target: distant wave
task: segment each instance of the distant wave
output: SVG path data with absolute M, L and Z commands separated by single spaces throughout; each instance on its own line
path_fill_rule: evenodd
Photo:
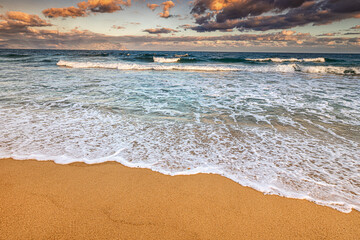
M 175 54 L 174 56 L 179 58 L 184 57 L 188 57 L 189 55 L 190 54 L 186 54 L 178 55 L 180 54 Z
M 263 58 L 253 59 L 247 58 L 244 60 L 250 61 L 267 62 L 276 62 L 280 63 L 285 62 L 324 62 L 326 61 L 325 58 L 319 57 L 321 58 L 304 58 L 300 59 L 296 58 Z
M 245 62 L 247 61 L 243 58 L 212 58 L 209 60 L 216 62 L 231 63 Z
M 285 64 L 273 66 L 258 66 L 236 65 L 219 65 L 211 64 L 205 65 L 197 64 L 195 65 L 185 64 L 170 65 L 146 64 L 113 63 L 93 62 L 77 62 L 65 61 L 61 60 L 56 65 L 61 66 L 75 68 L 104 68 L 108 69 L 129 70 L 144 70 L 167 71 L 209 71 L 207 72 L 216 71 L 237 71 L 260 72 L 273 72 L 292 73 L 296 72 L 324 74 L 353 75 L 360 75 L 360 67 L 349 67 L 327 66 L 303 66 L 296 64 Z
M 7 58 L 22 58 L 31 56 L 32 55 L 24 54 L 7 54 L 3 55 L 0 55 L 0 57 Z
M 140 64 L 118 63 L 113 63 L 91 62 L 73 62 L 60 60 L 57 64 L 58 66 L 62 66 L 74 68 L 105 68 L 109 69 L 128 70 L 146 70 L 169 71 L 173 70 L 182 71 L 237 71 L 241 69 L 234 67 L 221 66 L 211 65 L 213 66 L 205 65 L 160 65 Z
M 82 53 L 78 55 L 81 55 L 79 56 L 86 57 L 106 57 L 110 55 L 109 53 Z
M 177 62 L 181 59 L 179 58 L 171 58 L 157 57 L 153 57 L 153 61 L 155 62 L 166 63 L 172 63 Z
M 191 63 L 200 62 L 202 61 L 195 58 L 180 58 L 178 62 L 181 63 Z

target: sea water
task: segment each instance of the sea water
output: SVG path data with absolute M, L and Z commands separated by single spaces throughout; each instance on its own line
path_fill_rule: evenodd
M 32 50 L 0 50 L 0 158 L 50 160 L 63 164 L 79 161 L 90 164 L 108 161 L 116 161 L 127 166 L 147 168 L 170 175 L 204 173 L 216 173 L 268 194 L 275 194 L 287 197 L 305 199 L 346 212 L 356 209 L 360 211 L 360 55 L 352 54 L 229 53 L 199 52 L 88 51 Z

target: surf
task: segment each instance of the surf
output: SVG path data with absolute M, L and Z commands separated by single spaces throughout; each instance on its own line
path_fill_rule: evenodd
M 202 71 L 206 72 L 235 71 L 260 72 L 294 73 L 299 72 L 313 74 L 325 74 L 348 75 L 360 75 L 360 68 L 358 67 L 325 66 L 305 66 L 297 64 L 286 64 L 262 66 L 252 66 L 236 64 L 230 65 L 232 64 L 180 64 L 171 65 L 163 64 L 131 64 L 123 62 L 105 63 L 107 62 L 77 62 L 61 60 L 57 64 L 58 66 L 74 68 L 95 68 L 106 69 L 129 70 L 141 70 L 164 71 Z M 160 63 L 174 63 L 175 59 L 171 58 L 171 61 L 159 62 Z

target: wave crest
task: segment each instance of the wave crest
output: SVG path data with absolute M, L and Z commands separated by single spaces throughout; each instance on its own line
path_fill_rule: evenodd
M 328 74 L 347 75 L 360 75 L 360 68 L 358 67 L 348 67 L 328 66 L 300 66 L 296 64 L 294 64 L 294 68 L 296 72 L 297 71 L 309 73 Z
M 279 63 L 286 62 L 324 62 L 326 61 L 325 58 L 320 57 L 318 58 L 304 58 L 300 59 L 296 58 L 262 58 L 254 59 L 246 58 L 245 60 L 249 61 L 266 62 L 275 62 Z
M 155 62 L 166 63 L 172 63 L 177 62 L 181 59 L 179 58 L 171 58 L 157 57 L 153 57 L 153 61 Z
M 73 62 L 60 60 L 56 65 L 73 68 L 105 68 L 109 69 L 128 70 L 144 70 L 167 71 L 236 71 L 241 70 L 235 67 L 218 66 L 198 65 L 169 65 L 139 64 L 117 63 L 113 63 L 91 62 Z

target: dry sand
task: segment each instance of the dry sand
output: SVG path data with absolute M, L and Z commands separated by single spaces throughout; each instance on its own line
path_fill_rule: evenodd
M 360 239 L 360 212 L 354 211 L 347 215 L 330 208 L 319 206 L 305 200 L 298 200 L 266 195 L 249 188 L 243 187 L 233 181 L 217 175 L 201 174 L 190 176 L 167 176 L 145 169 L 131 169 L 114 162 L 92 165 L 78 163 L 67 165 L 57 165 L 53 162 L 17 161 L 10 159 L 0 159 L 0 239 L 176 239 Z

